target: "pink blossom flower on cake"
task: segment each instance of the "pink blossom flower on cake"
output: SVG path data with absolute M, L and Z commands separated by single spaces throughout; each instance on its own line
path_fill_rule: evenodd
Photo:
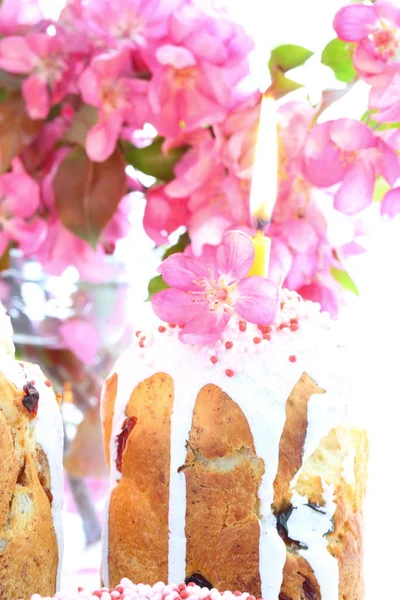
M 0 68 L 12 73 L 28 75 L 22 84 L 22 92 L 26 103 L 27 111 L 32 119 L 42 119 L 46 118 L 51 107 L 61 101 L 67 92 L 75 66 L 69 63 L 64 46 L 59 36 L 49 36 L 44 33 L 32 33 L 25 37 L 15 36 L 6 37 L 0 40 Z
M 376 77 L 388 71 L 392 71 L 392 67 L 400 68 L 400 8 L 389 2 L 379 0 L 372 5 L 356 4 L 341 8 L 334 19 L 334 27 L 340 39 L 356 44 L 353 56 L 354 65 L 359 74 L 373 84 Z M 379 78 L 375 81 L 379 82 Z
M 38 185 L 26 172 L 20 160 L 16 158 L 12 163 L 12 171 L 0 176 L 0 257 L 10 242 L 16 242 L 24 253 L 34 252 L 46 235 L 47 230 L 46 223 L 36 215 L 40 205 L 40 189 Z
M 375 184 L 376 176 L 380 173 L 392 186 L 396 180 L 399 172 L 399 165 L 397 156 L 393 149 L 367 127 L 358 121 L 350 119 L 338 119 L 316 125 L 311 131 L 305 145 L 303 170 L 305 175 L 313 185 L 323 188 L 339 184 L 334 196 L 335 200 L 335 208 L 346 214 L 354 214 L 362 210 L 371 202 Z
M 258 276 L 246 277 L 254 261 L 254 248 L 251 239 L 243 232 L 231 231 L 226 233 L 216 251 L 214 264 L 210 265 L 200 260 L 181 253 L 172 254 L 159 266 L 159 271 L 170 288 L 156 294 L 152 298 L 153 310 L 163 321 L 184 326 L 178 336 L 184 343 L 193 344 L 212 343 L 219 338 L 233 314 L 237 314 L 247 321 L 261 325 L 268 325 L 274 318 L 278 302 L 278 287 L 270 281 Z
M 130 51 L 126 48 L 121 49 L 110 53 L 97 55 L 91 62 L 89 66 L 82 74 L 79 81 L 79 86 L 83 99 L 86 103 L 99 109 L 99 122 L 89 130 L 86 140 L 86 150 L 88 155 L 92 160 L 101 162 L 110 157 L 114 150 L 123 125 L 125 121 L 137 128 L 141 128 L 146 120 L 147 109 L 145 96 L 147 89 L 148 82 L 140 79 L 135 79 L 132 69 Z

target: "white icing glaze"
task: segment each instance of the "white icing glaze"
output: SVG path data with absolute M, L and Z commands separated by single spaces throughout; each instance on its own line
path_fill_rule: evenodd
M 138 320 L 141 330 L 142 348 L 135 339 L 131 348 L 118 360 L 114 370 L 118 375 L 118 386 L 114 412 L 110 447 L 111 465 L 111 489 L 117 484 L 120 474 L 115 467 L 116 451 L 116 438 L 121 429 L 130 395 L 138 384 L 155 373 L 162 371 L 171 376 L 174 382 L 174 402 L 171 420 L 171 455 L 169 521 L 169 581 L 183 581 L 185 576 L 186 537 L 185 532 L 186 492 L 185 475 L 177 469 L 185 462 L 186 444 L 191 426 L 194 405 L 200 389 L 207 384 L 215 384 L 224 390 L 239 406 L 247 418 L 253 437 L 257 455 L 265 461 L 266 469 L 259 489 L 260 509 L 260 573 L 263 600 L 276 600 L 280 590 L 286 554 L 286 549 L 276 530 L 276 519 L 272 513 L 273 485 L 278 466 L 279 443 L 285 422 L 286 400 L 303 372 L 307 372 L 327 393 L 314 395 L 310 397 L 308 425 L 304 453 L 304 461 L 317 448 L 321 440 L 333 427 L 351 422 L 347 400 L 354 401 L 356 394 L 351 384 L 353 373 L 349 356 L 337 342 L 339 337 L 328 316 L 320 313 L 318 305 L 300 301 L 296 295 L 283 292 L 283 298 L 289 301 L 274 321 L 271 340 L 255 344 L 252 339 L 261 335 L 256 326 L 248 324 L 246 333 L 238 335 L 238 319 L 232 319 L 221 340 L 212 348 L 184 345 L 178 339 L 177 330 L 168 328 L 164 333 L 159 333 L 158 327 L 161 323 L 148 308 Z M 317 545 L 314 540 L 307 551 L 307 558 L 314 569 L 325 600 L 338 600 L 338 568 L 336 559 L 326 550 L 326 539 L 322 538 Z M 279 329 L 279 325 L 299 317 L 299 330 Z M 107 586 L 107 562 L 108 550 L 106 545 L 103 550 L 103 577 Z M 235 340 L 232 349 L 226 351 L 224 345 L 226 340 Z M 209 358 L 218 354 L 218 362 L 213 367 Z M 228 378 L 225 369 L 233 369 L 235 376 Z M 297 358 L 293 363 L 288 359 L 291 354 Z
M 290 538 L 308 547 L 299 551 L 300 555 L 304 557 L 310 565 L 320 586 L 321 598 L 325 600 L 338 600 L 339 572 L 337 560 L 328 552 L 326 535 L 332 530 L 333 518 L 336 508 L 334 497 L 334 486 L 328 486 L 323 482 L 325 505 L 317 510 L 307 505 L 308 499 L 293 491 L 292 500 L 293 511 L 288 520 L 288 533 Z
M 0 304 L 0 370 L 6 378 L 22 391 L 27 381 L 33 380 L 39 395 L 38 413 L 32 423 L 37 441 L 45 452 L 49 465 L 51 481 L 51 492 L 53 497 L 52 508 L 53 525 L 57 537 L 58 555 L 57 589 L 60 589 L 63 546 L 63 540 L 61 520 L 61 513 L 63 501 L 63 428 L 61 413 L 52 387 L 45 384 L 47 380 L 39 366 L 15 360 L 14 355 L 14 347 L 11 340 L 12 332 L 11 323 L 6 315 L 2 306 Z
M 51 509 L 52 509 L 53 524 L 57 539 L 58 551 L 57 590 L 60 590 L 63 549 L 63 536 L 61 515 L 63 503 L 63 426 L 61 412 L 52 387 L 45 385 L 46 378 L 38 365 L 23 362 L 23 369 L 28 380 L 33 380 L 35 387 L 39 393 L 39 403 L 37 416 L 33 421 L 37 441 L 45 452 L 49 465 L 51 480 L 51 491 L 53 498 Z
M 0 354 L 9 354 L 13 356 L 15 351 L 14 345 L 12 339 L 13 332 L 10 319 L 6 313 L 5 309 L 0 302 Z

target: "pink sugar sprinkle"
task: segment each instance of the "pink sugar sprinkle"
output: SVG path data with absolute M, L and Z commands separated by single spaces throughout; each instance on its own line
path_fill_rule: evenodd
M 289 357 L 289 361 L 293 363 L 297 361 L 297 357 L 294 355 L 290 355 Z
M 76 594 L 57 594 L 57 600 L 90 600 L 94 596 L 100 598 L 110 598 L 113 600 L 122 600 L 134 597 L 137 600 L 150 600 L 156 596 L 159 598 L 173 598 L 185 600 L 188 598 L 191 600 L 211 600 L 211 594 L 205 595 L 204 588 L 198 587 L 194 582 L 184 583 L 177 585 L 166 585 L 162 583 L 158 583 L 151 587 L 147 585 L 145 590 L 143 584 L 136 585 L 124 578 L 123 583 L 110 590 L 103 588 L 97 590 L 92 593 L 79 586 Z M 242 600 L 255 600 L 255 597 L 236 591 L 232 593 L 228 591 L 218 592 L 212 597 L 216 597 L 220 600 L 230 600 L 233 595 Z M 40 599 L 40 595 L 35 595 L 34 600 Z

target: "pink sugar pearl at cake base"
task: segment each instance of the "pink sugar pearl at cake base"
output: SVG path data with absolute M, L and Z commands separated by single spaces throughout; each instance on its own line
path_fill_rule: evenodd
M 129 579 L 123 578 L 118 586 L 114 589 L 101 588 L 92 592 L 79 588 L 75 594 L 58 592 L 53 598 L 59 600 L 172 600 L 257 600 L 254 596 L 236 591 L 230 591 L 220 592 L 215 589 L 210 590 L 192 583 L 171 584 L 167 585 L 162 582 L 159 582 L 152 586 L 140 583 L 136 584 L 132 583 Z M 31 596 L 31 600 L 51 600 L 51 597 L 42 597 L 38 594 Z

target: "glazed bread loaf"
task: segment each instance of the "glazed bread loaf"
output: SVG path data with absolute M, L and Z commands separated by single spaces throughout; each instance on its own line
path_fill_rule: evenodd
M 63 433 L 59 404 L 49 382 L 38 367 L 27 363 L 17 362 L 14 358 L 9 322 L 0 304 L 0 596 L 1 600 L 28 599 L 35 591 L 46 596 L 55 593 L 61 558 L 62 457 Z
M 142 322 L 133 346 L 121 358 L 106 383 L 102 403 L 105 449 L 111 475 L 109 509 L 104 538 L 103 577 L 107 585 L 115 586 L 122 576 L 152 584 L 158 581 L 197 581 L 222 590 L 240 590 L 268 600 L 363 600 L 363 567 L 362 505 L 365 492 L 368 448 L 367 436 L 351 406 L 362 396 L 347 352 L 333 323 L 312 303 L 302 301 L 297 294 L 283 291 L 280 311 L 271 327 L 259 327 L 234 318 L 218 343 L 212 347 L 188 346 L 178 341 L 177 327 L 164 325 L 153 316 Z

